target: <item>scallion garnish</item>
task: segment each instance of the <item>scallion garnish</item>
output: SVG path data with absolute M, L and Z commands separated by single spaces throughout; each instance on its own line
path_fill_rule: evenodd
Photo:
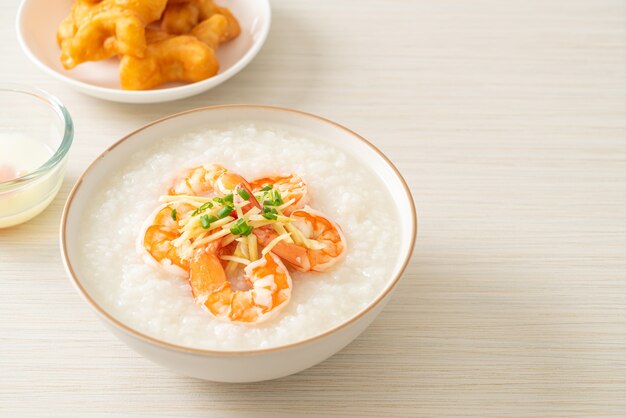
M 223 197 L 223 201 L 227 203 L 232 204 L 233 202 L 233 197 L 234 197 L 232 193 Z
M 217 213 L 217 215 L 219 219 L 225 218 L 227 216 L 233 211 L 233 208 L 229 206 L 223 206 Z
M 194 216 L 202 212 L 208 208 L 212 208 L 213 207 L 213 203 L 209 201 L 207 202 L 206 202 L 196 209 L 192 214 L 192 216 Z
M 283 202 L 282 196 L 278 190 L 271 190 L 268 194 L 268 199 L 263 203 L 272 206 L 279 206 L 284 203 Z
M 172 209 L 171 214 L 172 219 L 175 221 L 177 220 L 177 211 L 174 207 L 174 209 Z
M 211 222 L 209 219 L 209 216 L 205 214 L 200 217 L 200 223 L 203 229 L 209 229 Z
M 278 212 L 275 208 L 264 206 L 263 208 L 263 212 L 262 216 L 266 219 L 271 220 L 277 220 L 277 216 Z
M 250 195 L 247 190 L 243 189 L 239 189 L 237 192 L 244 200 L 248 200 L 250 197 Z
M 277 190 L 275 190 L 274 193 L 275 197 L 274 201 L 276 202 L 275 206 L 278 206 L 284 203 L 281 195 L 279 191 Z
M 264 186 L 261 190 L 260 188 L 261 191 L 266 192 L 272 190 L 272 185 L 268 185 Z
M 224 200 L 223 199 L 219 197 L 216 197 L 212 199 L 216 202 L 222 204 L 224 203 Z
M 249 236 L 252 231 L 253 231 L 253 227 L 248 224 L 245 219 L 241 218 L 240 217 L 233 225 L 230 229 L 230 232 L 235 235 Z

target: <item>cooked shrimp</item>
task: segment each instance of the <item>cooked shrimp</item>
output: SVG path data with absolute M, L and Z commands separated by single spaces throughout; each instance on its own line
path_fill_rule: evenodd
M 241 176 L 232 172 L 220 165 L 216 164 L 208 164 L 186 170 L 181 177 L 177 178 L 169 191 L 169 195 L 194 195 L 201 196 L 224 195 L 232 193 L 239 187 L 245 188 L 252 195 L 252 189 L 249 183 Z M 251 199 L 251 203 L 258 207 L 259 206 L 255 199 Z
M 143 227 L 143 231 L 139 236 L 138 251 L 142 253 L 147 252 L 152 260 L 157 262 L 160 266 L 179 276 L 185 276 L 189 268 L 188 260 L 182 259 L 177 249 L 171 242 L 179 237 L 178 220 L 189 212 L 196 208 L 186 203 L 179 203 L 175 204 L 169 204 L 160 206 L 147 220 Z
M 346 241 L 339 226 L 324 216 L 310 208 L 306 208 L 293 211 L 290 216 L 291 224 L 288 229 L 294 242 L 290 243 L 284 240 L 276 241 L 279 236 L 272 228 L 268 227 L 255 228 L 254 233 L 257 237 L 260 244 L 264 246 L 275 244 L 270 250 L 299 271 L 324 271 L 329 269 L 341 259 L 346 251 Z
M 249 264 L 243 269 L 244 279 L 250 289 L 244 290 L 234 290 L 224 269 L 219 256 L 222 247 L 218 240 L 204 248 L 198 249 L 190 262 L 190 273 L 189 280 L 193 295 L 197 303 L 202 304 L 216 318 L 233 322 L 250 323 L 258 323 L 266 320 L 281 310 L 290 301 L 292 285 L 291 278 L 287 270 L 278 257 L 268 252 L 260 259 Z
M 169 190 L 169 195 L 210 195 L 215 194 L 216 183 L 218 178 L 228 172 L 227 169 L 217 164 L 209 164 L 192 168 L 185 171 L 180 177 L 175 180 L 173 185 Z
M 306 183 L 297 175 L 266 177 L 249 183 L 241 176 L 217 164 L 208 164 L 188 169 L 174 181 L 168 195 L 159 197 L 163 203 L 148 220 L 142 231 L 138 244 L 146 260 L 188 280 L 195 300 L 212 315 L 221 320 L 250 324 L 262 322 L 273 316 L 287 305 L 291 297 L 292 283 L 289 272 L 281 259 L 301 271 L 326 271 L 337 263 L 346 253 L 346 242 L 340 227 L 323 215 L 304 205 L 308 198 Z
M 255 193 L 261 192 L 261 189 L 265 187 L 270 186 L 280 192 L 283 201 L 288 202 L 293 199 L 295 201 L 283 210 L 286 215 L 290 215 L 294 210 L 303 208 L 308 203 L 309 199 L 307 191 L 307 185 L 301 177 L 295 174 L 289 175 L 275 176 L 260 178 L 249 183 Z

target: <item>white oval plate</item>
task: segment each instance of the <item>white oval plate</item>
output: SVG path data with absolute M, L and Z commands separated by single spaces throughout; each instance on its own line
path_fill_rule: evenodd
M 129 103 L 153 103 L 171 101 L 189 97 L 206 91 L 224 82 L 242 70 L 257 54 L 267 38 L 271 21 L 271 13 L 269 0 L 217 0 L 218 4 L 229 8 L 241 23 L 241 33 L 238 38 L 222 46 L 216 51 L 220 64 L 220 72 L 215 76 L 199 82 L 189 84 L 171 83 L 156 89 L 144 91 L 121 90 L 118 69 L 120 63 L 116 59 L 85 63 L 72 70 L 64 70 L 59 58 L 60 52 L 56 42 L 56 31 L 59 24 L 70 11 L 73 0 L 24 0 L 19 9 L 17 17 L 17 34 L 20 45 L 28 57 L 43 70 L 81 92 L 101 99 Z

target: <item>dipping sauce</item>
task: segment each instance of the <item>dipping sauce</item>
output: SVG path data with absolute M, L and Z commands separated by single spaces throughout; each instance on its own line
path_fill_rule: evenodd
M 17 134 L 5 133 L 0 133 L 0 182 L 8 181 L 25 175 L 35 170 L 40 167 L 52 156 L 53 152 L 47 145 L 28 137 Z
M 44 174 L 40 178 L 26 183 L 22 186 L 13 190 L 5 191 L 0 190 L 0 228 L 8 227 L 25 222 L 42 212 L 51 202 L 59 190 L 62 180 L 63 168 L 59 166 Z M 22 134 L 5 132 L 0 134 L 0 183 L 20 178 L 35 171 L 46 163 L 52 156 L 54 152 L 47 144 Z
M 73 139 L 73 124 L 69 113 L 57 99 L 40 90 L 28 86 L 9 83 L 0 83 L 0 153 L 0 228 L 10 227 L 27 221 L 42 212 L 51 202 L 61 187 L 67 155 Z

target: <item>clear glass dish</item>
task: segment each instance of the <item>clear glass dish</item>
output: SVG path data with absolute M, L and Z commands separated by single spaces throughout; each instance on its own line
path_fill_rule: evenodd
M 72 144 L 74 132 L 72 120 L 67 110 L 56 98 L 41 90 L 19 84 L 0 83 L 0 228 L 5 228 L 25 222 L 40 214 L 52 201 L 60 189 L 63 179 L 67 154 Z

